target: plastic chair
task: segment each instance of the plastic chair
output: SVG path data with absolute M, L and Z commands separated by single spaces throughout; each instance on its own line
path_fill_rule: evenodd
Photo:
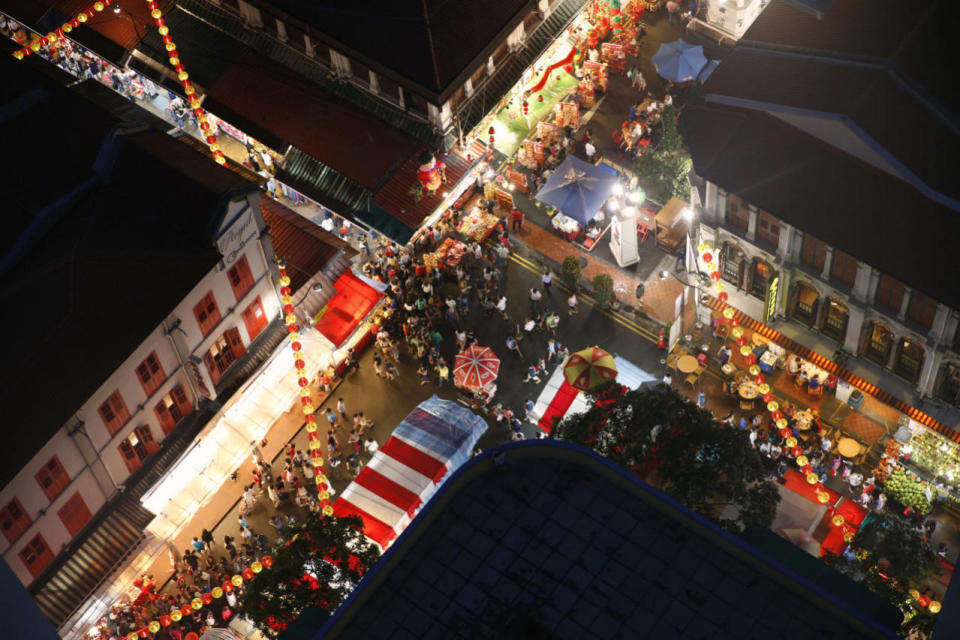
M 640 240 L 642 242 L 647 240 L 649 232 L 649 226 L 646 221 L 642 221 L 638 227 L 638 237 Z
M 704 367 L 706 363 L 707 359 L 707 354 L 701 352 L 697 357 L 698 363 L 700 367 Z
M 816 387 L 812 388 L 808 386 L 807 393 L 813 396 L 821 396 L 823 393 L 823 385 L 821 384 Z

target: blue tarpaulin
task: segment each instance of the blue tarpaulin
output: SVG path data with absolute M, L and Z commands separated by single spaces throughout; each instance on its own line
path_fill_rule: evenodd
M 618 183 L 618 175 L 615 169 L 605 164 L 592 165 L 569 154 L 564 161 L 550 176 L 546 183 L 535 196 L 543 203 L 557 207 L 563 214 L 585 225 L 595 216 Z

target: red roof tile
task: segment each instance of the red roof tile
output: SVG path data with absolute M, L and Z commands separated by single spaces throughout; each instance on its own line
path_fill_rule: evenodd
M 385 177 L 416 150 L 419 143 L 380 120 L 333 96 L 296 73 L 250 51 L 244 53 L 209 86 L 210 95 L 253 123 L 271 132 L 366 188 L 374 192 Z
M 356 252 L 348 245 L 282 204 L 265 195 L 261 199 L 261 211 L 271 237 L 275 255 L 287 260 L 294 268 L 288 270 L 292 288 L 295 292 L 301 287 L 315 274 L 324 268 L 339 250 L 344 250 L 350 256 Z
M 420 154 L 429 148 L 423 145 L 407 161 L 375 195 L 373 201 L 401 222 L 414 229 L 441 203 L 445 189 L 452 187 L 466 174 L 471 165 L 456 149 L 452 150 L 445 156 L 437 156 L 446 163 L 447 183 L 432 194 L 425 195 L 416 203 L 409 193 L 417 182 Z

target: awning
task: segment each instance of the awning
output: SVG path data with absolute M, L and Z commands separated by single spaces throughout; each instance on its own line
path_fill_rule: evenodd
M 158 515 L 146 528 L 160 538 L 171 538 L 186 525 L 192 516 L 219 488 L 253 451 L 254 443 L 260 441 L 279 417 L 290 409 L 298 396 L 298 387 L 292 352 L 284 340 L 276 349 L 270 359 L 237 396 L 238 400 L 232 403 L 199 435 L 194 444 L 141 499 L 141 505 Z M 335 346 L 317 332 L 306 332 L 301 337 L 306 368 L 310 377 L 330 364 Z

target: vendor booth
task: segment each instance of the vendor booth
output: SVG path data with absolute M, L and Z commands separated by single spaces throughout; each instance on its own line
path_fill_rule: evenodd
M 619 182 L 617 171 L 605 164 L 593 165 L 569 155 L 564 161 L 550 176 L 546 183 L 535 196 L 540 202 L 557 208 L 560 212 L 553 217 L 553 225 L 566 240 L 579 241 L 586 246 L 592 247 L 604 230 L 596 219 L 604 203 L 614 192 Z
M 467 460 L 480 437 L 487 429 L 486 421 L 457 403 L 433 397 L 419 404 L 399 425 L 390 437 L 333 504 L 335 516 L 340 517 L 355 515 L 363 520 L 364 533 L 383 548 L 387 548 L 411 521 L 424 503 L 428 501 L 445 478 Z
M 561 419 L 566 415 L 584 412 L 589 408 L 589 401 L 587 397 L 568 382 L 564 374 L 566 362 L 556 367 L 537 399 L 530 416 L 542 430 L 548 433 L 553 429 L 554 419 Z M 614 355 L 613 359 L 616 367 L 616 378 L 618 383 L 630 389 L 636 389 L 645 384 L 657 383 L 657 378 L 619 355 Z

